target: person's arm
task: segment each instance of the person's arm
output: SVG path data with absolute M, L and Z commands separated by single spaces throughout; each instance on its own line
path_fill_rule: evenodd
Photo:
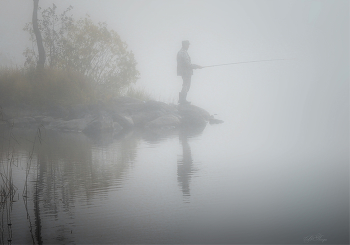
M 203 67 L 199 65 L 193 64 L 191 64 L 191 68 L 194 69 L 202 69 Z

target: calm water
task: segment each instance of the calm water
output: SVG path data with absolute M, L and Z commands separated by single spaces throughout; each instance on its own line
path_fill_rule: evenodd
M 295 243 L 349 243 L 349 182 L 348 149 L 330 142 L 307 143 L 263 135 L 250 136 L 254 133 L 234 125 L 232 121 L 226 120 L 224 124 L 207 126 L 203 129 L 166 132 L 142 132 L 134 131 L 120 136 L 104 135 L 89 137 L 83 134 L 50 132 L 41 129 L 40 142 L 35 131 L 13 130 L 13 137 L 8 138 L 10 131 L 2 131 L 1 152 L 2 189 L 6 189 L 6 177 L 14 184 L 13 203 L 1 193 L 1 242 L 16 244 L 42 243 L 46 244 L 125 243 Z

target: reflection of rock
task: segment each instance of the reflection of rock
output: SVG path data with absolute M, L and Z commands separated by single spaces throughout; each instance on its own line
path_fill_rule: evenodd
M 191 105 L 181 105 L 167 104 L 163 102 L 155 101 L 144 102 L 139 100 L 127 97 L 120 97 L 107 104 L 101 101 L 91 105 L 73 105 L 67 109 L 61 114 L 56 110 L 50 114 L 50 112 L 46 112 L 42 114 L 33 109 L 32 112 L 33 116 L 29 118 L 30 110 L 25 113 L 17 113 L 18 116 L 8 117 L 8 123 L 14 122 L 14 127 L 36 127 L 43 124 L 47 129 L 64 131 L 87 132 L 109 132 L 118 133 L 121 131 L 127 131 L 135 127 L 153 130 L 173 130 L 174 128 L 191 127 L 204 128 L 207 122 L 214 123 L 221 123 L 222 121 L 215 119 L 205 110 L 197 106 Z

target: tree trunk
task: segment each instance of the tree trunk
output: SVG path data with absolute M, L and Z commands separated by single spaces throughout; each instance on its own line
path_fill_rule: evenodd
M 34 34 L 35 34 L 37 43 L 38 49 L 39 58 L 37 64 L 37 68 L 40 69 L 44 68 L 45 61 L 46 57 L 45 50 L 43 44 L 41 33 L 38 27 L 38 21 L 37 16 L 38 4 L 39 0 L 33 0 L 34 2 L 33 16 L 32 19 Z

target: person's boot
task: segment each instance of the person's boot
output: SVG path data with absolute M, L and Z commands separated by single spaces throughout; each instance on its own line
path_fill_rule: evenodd
M 179 95 L 179 104 L 183 105 L 188 104 L 192 103 L 186 100 L 187 94 L 187 93 L 180 92 Z
M 181 92 L 179 92 L 179 99 L 178 103 L 181 104 L 183 104 L 183 96 Z

